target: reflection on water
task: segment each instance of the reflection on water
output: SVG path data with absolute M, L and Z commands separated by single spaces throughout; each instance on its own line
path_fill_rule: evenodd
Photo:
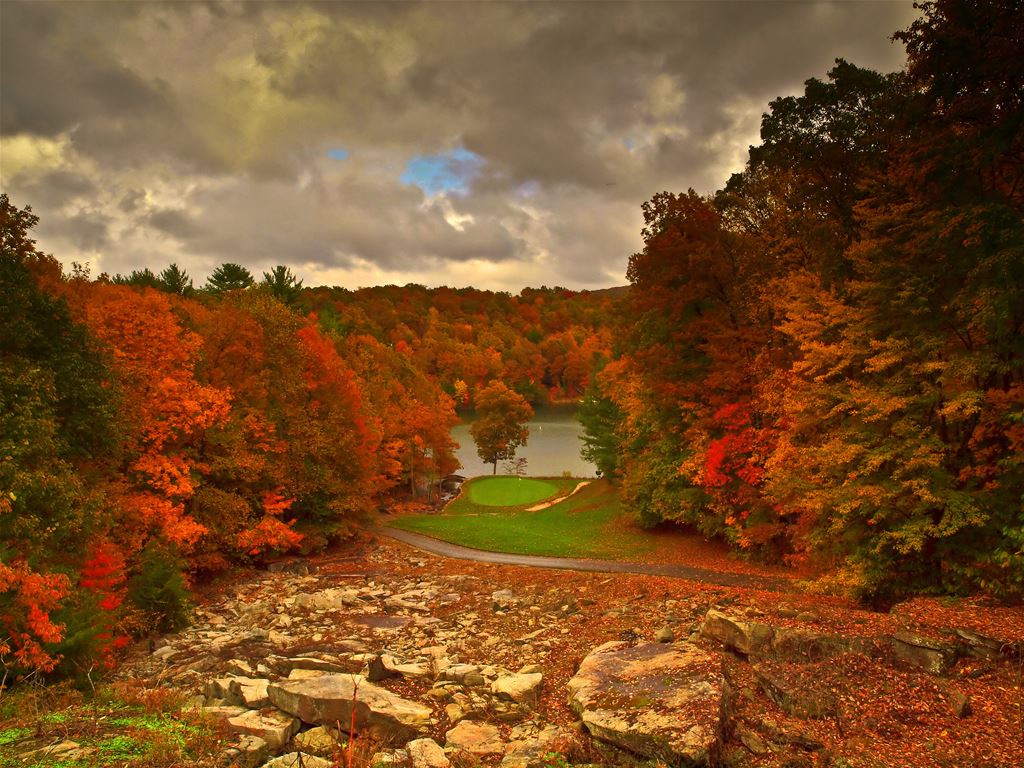
M 527 458 L 527 474 L 533 476 L 561 476 L 565 470 L 578 477 L 593 477 L 596 473 L 596 466 L 580 457 L 582 426 L 576 418 L 575 408 L 550 407 L 538 408 L 534 419 L 528 423 L 530 434 L 527 445 L 517 451 L 516 456 Z M 475 445 L 469 432 L 470 420 L 455 426 L 450 434 L 461 445 L 455 454 L 464 467 L 459 472 L 469 477 L 492 474 L 492 465 L 483 463 L 477 455 Z M 498 474 L 503 472 L 502 462 L 498 463 Z

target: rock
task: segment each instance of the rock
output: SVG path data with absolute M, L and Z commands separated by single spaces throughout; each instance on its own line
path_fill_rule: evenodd
M 989 659 L 999 657 L 1003 644 L 999 641 L 995 639 L 969 630 L 958 629 L 954 632 L 964 644 L 969 654 L 977 658 L 984 658 Z
M 177 655 L 176 649 L 170 645 L 165 645 L 153 651 L 152 656 L 154 658 L 163 661 L 168 661 L 173 657 Z
M 406 747 L 411 768 L 448 768 L 450 763 L 443 750 L 432 738 L 421 738 L 409 742 Z
M 230 701 L 233 699 L 230 688 L 231 683 L 234 678 L 229 677 L 225 678 L 217 678 L 208 681 L 205 687 L 205 694 L 208 700 L 226 700 Z M 232 703 L 240 704 L 240 701 L 232 701 Z
M 445 734 L 445 746 L 477 756 L 500 754 L 504 753 L 504 744 L 501 739 L 498 727 L 494 725 L 463 720 Z
M 741 724 L 736 726 L 736 735 L 747 750 L 753 754 L 759 756 L 767 754 L 769 750 L 768 746 L 758 733 Z
M 270 680 L 259 678 L 238 677 L 231 680 L 229 687 L 232 699 L 251 709 L 260 709 L 269 705 L 269 699 L 267 693 L 267 688 Z
M 290 670 L 309 670 L 323 672 L 337 672 L 341 673 L 350 671 L 342 664 L 338 660 L 327 659 L 311 656 L 307 656 L 288 659 L 287 664 Z
M 262 768 L 332 768 L 333 763 L 329 760 L 312 755 L 300 752 L 292 752 L 270 760 Z
M 249 734 L 242 734 L 235 743 L 229 746 L 223 753 L 224 763 L 242 768 L 258 768 L 270 757 L 270 750 L 268 744 L 260 737 Z
M 367 663 L 366 677 L 371 682 L 379 682 L 387 679 L 399 677 L 400 673 L 395 670 L 394 664 L 385 662 L 385 658 L 389 659 L 393 658 L 379 654 Z
M 470 713 L 471 709 L 467 708 L 462 702 L 453 702 L 445 705 L 445 713 L 451 723 L 458 723 Z
M 497 611 L 510 609 L 516 602 L 513 592 L 508 589 L 494 591 L 491 596 L 493 610 Z
M 230 729 L 237 733 L 245 733 L 257 736 L 266 742 L 271 752 L 278 752 L 299 729 L 300 724 L 297 719 L 278 710 L 269 707 L 262 710 L 251 710 L 237 716 L 228 718 L 227 722 Z
M 252 673 L 252 669 L 250 664 L 247 660 L 241 659 L 232 659 L 225 664 L 225 669 L 231 676 L 238 677 L 249 677 Z
M 535 735 L 513 740 L 508 746 L 507 751 L 500 764 L 500 768 L 546 768 L 552 765 L 551 754 L 563 754 L 569 751 L 575 740 L 572 733 L 558 726 L 549 725 Z
M 946 674 L 957 661 L 957 650 L 955 646 L 926 638 L 906 631 L 901 631 L 892 636 L 892 647 L 896 656 L 904 662 L 934 674 Z
M 247 712 L 246 708 L 238 706 L 205 706 L 200 709 L 202 714 L 209 716 L 217 720 L 225 721 L 232 717 L 239 716 Z
M 872 650 L 870 641 L 833 635 L 826 635 L 810 630 L 779 627 L 774 630 L 772 642 L 772 650 L 775 657 L 786 660 L 815 662 L 848 652 L 862 652 L 870 655 Z
M 660 643 L 671 643 L 675 638 L 673 630 L 667 624 L 659 629 L 655 635 L 655 640 Z
M 422 705 L 402 698 L 368 682 L 360 676 L 340 674 L 300 680 L 292 680 L 273 683 L 267 688 L 270 700 L 277 707 L 311 724 L 350 723 L 353 702 L 355 706 L 356 730 L 369 729 L 382 741 L 407 739 L 430 724 L 431 709 Z
M 462 664 L 453 664 L 443 671 L 440 677 L 444 680 L 452 681 L 469 685 L 465 681 L 468 675 L 474 675 L 478 677 L 483 681 L 483 677 L 479 674 L 480 668 L 478 665 Z
M 970 716 L 973 712 L 970 696 L 954 691 L 950 696 L 953 712 L 960 718 L 964 718 Z
M 408 752 L 404 749 L 396 749 L 377 752 L 372 757 L 369 764 L 373 768 L 380 768 L 386 766 L 401 766 L 405 768 L 409 765 L 410 758 Z
M 65 765 L 77 762 L 80 758 L 84 758 L 96 751 L 94 747 L 82 747 L 79 743 L 68 740 L 60 741 L 19 755 L 24 763 L 31 763 L 35 765 L 45 765 L 58 764 Z M 40 761 L 45 758 L 45 763 Z
M 700 627 L 700 636 L 721 642 L 725 647 L 739 652 L 746 656 L 763 654 L 770 649 L 774 633 L 770 626 L 758 623 L 741 621 L 717 610 L 709 609 Z
M 339 743 L 330 729 L 323 726 L 317 726 L 308 730 L 296 734 L 293 740 L 294 745 L 304 752 L 327 756 L 331 756 Z
M 511 674 L 498 677 L 491 685 L 491 693 L 501 698 L 530 706 L 536 706 L 543 677 L 542 673 L 531 673 L 527 674 Z
M 584 727 L 597 738 L 639 755 L 664 761 L 672 765 L 706 765 L 716 745 L 723 689 L 720 658 L 693 645 L 648 643 L 633 647 L 614 641 L 598 647 L 583 660 L 577 673 L 568 683 L 570 705 L 582 718 Z
M 834 713 L 837 707 L 837 701 L 829 694 L 810 690 L 789 682 L 781 674 L 756 665 L 753 670 L 760 686 L 767 696 L 789 714 L 802 719 L 822 719 Z

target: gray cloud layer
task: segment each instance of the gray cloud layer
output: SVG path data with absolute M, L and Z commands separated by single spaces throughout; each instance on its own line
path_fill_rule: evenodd
M 621 283 L 627 256 L 639 246 L 640 203 L 661 189 L 713 191 L 740 165 L 770 98 L 797 91 L 808 76 L 823 76 L 836 56 L 886 71 L 902 66 L 902 52 L 888 37 L 913 19 L 911 2 L 605 3 L 33 3 L 0 4 L 0 121 L 2 186 L 18 205 L 30 204 L 42 218 L 39 242 L 64 260 L 87 260 L 110 273 L 177 261 L 199 280 L 224 261 L 242 262 L 255 271 L 286 263 L 312 283 L 418 282 L 512 289 L 539 283 L 592 287 Z M 399 179 L 410 157 L 449 152 L 461 146 L 482 157 L 483 167 L 466 192 L 430 197 Z M 346 149 L 348 159 L 331 159 L 329 149 Z

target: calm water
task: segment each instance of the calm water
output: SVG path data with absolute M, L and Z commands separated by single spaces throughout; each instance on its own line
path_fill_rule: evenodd
M 518 450 L 516 456 L 527 458 L 526 474 L 533 476 L 560 476 L 565 470 L 578 477 L 593 477 L 596 473 L 596 466 L 580 457 L 582 426 L 576 419 L 575 408 L 550 407 L 537 409 L 534 419 L 528 423 L 530 435 L 526 446 Z M 464 467 L 457 472 L 468 476 L 491 475 L 492 465 L 483 463 L 477 455 L 475 445 L 469 432 L 470 421 L 454 426 L 451 435 L 461 445 L 455 454 Z M 502 462 L 498 462 L 498 474 L 503 472 Z

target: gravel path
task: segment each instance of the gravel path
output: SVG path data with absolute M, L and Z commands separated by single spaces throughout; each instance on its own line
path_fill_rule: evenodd
M 799 590 L 789 580 L 713 571 L 688 566 L 671 564 L 652 564 L 616 561 L 537 556 L 495 552 L 473 549 L 415 533 L 388 527 L 378 527 L 373 530 L 378 534 L 401 542 L 424 551 L 451 558 L 498 564 L 608 573 L 631 573 L 672 577 L 724 586 L 751 588 L 777 592 L 795 592 Z

